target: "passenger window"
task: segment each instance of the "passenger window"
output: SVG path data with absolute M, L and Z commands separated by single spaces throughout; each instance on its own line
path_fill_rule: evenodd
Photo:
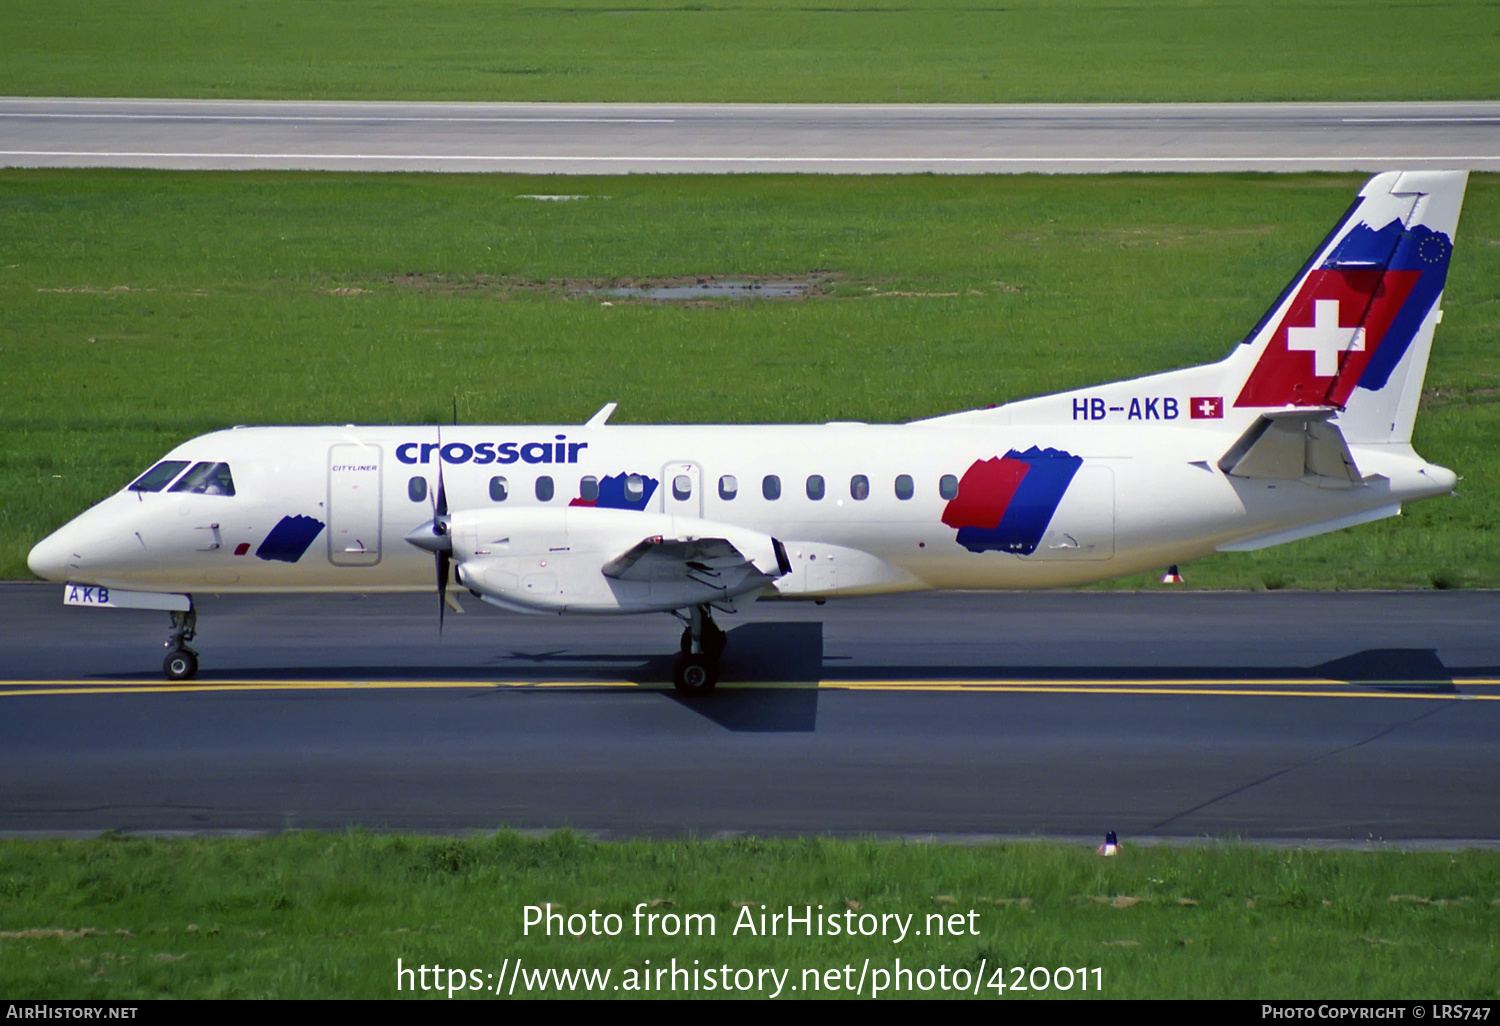
M 627 501 L 632 502 L 639 502 L 644 497 L 644 483 L 640 475 L 632 474 L 627 476 L 624 487 L 624 494 Z
M 806 491 L 807 497 L 811 500 L 820 500 L 824 497 L 825 491 L 825 485 L 824 478 L 820 475 L 811 475 L 807 478 L 806 487 Z
M 682 501 L 691 498 L 692 492 L 692 485 L 691 478 L 687 475 L 676 475 L 673 480 L 672 489 L 673 496 L 675 500 Z
M 507 479 L 503 476 L 493 476 L 489 482 L 489 496 L 492 501 L 497 502 L 502 502 L 506 500 L 508 496 Z
M 228 465 L 223 463 L 199 462 L 171 488 L 171 492 L 183 492 L 199 494 L 232 496 L 236 493 Z
M 593 476 L 587 476 L 581 479 L 579 490 L 580 499 L 586 502 L 596 502 L 599 495 L 599 485 L 597 477 Z
M 425 500 L 428 488 L 426 478 L 417 476 L 409 479 L 408 486 L 408 496 L 411 502 L 421 502 Z
M 909 500 L 913 497 L 914 491 L 914 486 L 913 479 L 910 475 L 902 474 L 895 479 L 895 495 L 900 500 Z
M 158 492 L 177 476 L 188 465 L 188 461 L 163 461 L 154 466 L 129 486 L 129 489 L 142 492 Z
M 954 499 L 958 492 L 959 482 L 956 476 L 950 474 L 941 476 L 939 488 L 941 498 L 948 500 Z
M 732 475 L 725 475 L 720 478 L 718 486 L 718 492 L 720 499 L 727 501 L 733 500 L 737 494 L 737 479 Z
M 869 496 L 869 480 L 867 476 L 862 474 L 852 476 L 850 484 L 850 493 L 852 498 L 857 501 L 865 501 Z
M 764 499 L 775 501 L 781 497 L 781 482 L 779 476 L 775 475 L 768 475 L 763 478 L 762 490 Z
M 544 475 L 537 478 L 535 486 L 535 494 L 538 501 L 545 502 L 549 502 L 553 499 L 555 490 L 553 479 L 549 476 Z

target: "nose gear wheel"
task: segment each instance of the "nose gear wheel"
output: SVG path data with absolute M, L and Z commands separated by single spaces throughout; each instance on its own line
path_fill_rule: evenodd
M 164 672 L 168 679 L 175 681 L 191 680 L 196 674 L 198 666 L 198 656 L 193 650 L 183 648 L 175 650 L 169 653 L 164 662 L 163 666 Z
M 170 613 L 172 626 L 165 644 L 169 651 L 163 665 L 163 671 L 168 680 L 177 681 L 193 679 L 198 669 L 198 653 L 187 645 L 196 635 L 197 610 L 191 606 L 186 612 L 174 611 Z

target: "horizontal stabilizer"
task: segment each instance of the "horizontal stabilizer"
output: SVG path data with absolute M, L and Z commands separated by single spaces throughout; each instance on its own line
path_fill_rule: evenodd
M 1327 520 L 1269 533 L 1217 546 L 1217 552 L 1248 552 L 1305 539 L 1399 515 L 1402 511 L 1399 502 Z
M 1241 478 L 1299 480 L 1310 475 L 1348 486 L 1361 484 L 1363 480 L 1341 431 L 1330 419 L 1335 412 L 1333 408 L 1277 410 L 1261 414 L 1217 463 L 1219 468 L 1228 475 Z

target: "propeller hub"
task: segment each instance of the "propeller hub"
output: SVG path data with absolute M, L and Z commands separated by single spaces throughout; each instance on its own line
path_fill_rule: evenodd
M 405 540 L 416 547 L 432 553 L 451 553 L 453 547 L 448 518 L 444 516 L 435 518 L 413 529 L 405 535 Z

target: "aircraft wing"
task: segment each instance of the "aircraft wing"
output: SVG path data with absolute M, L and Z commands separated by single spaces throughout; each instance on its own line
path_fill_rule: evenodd
M 672 539 L 655 536 L 647 538 L 602 566 L 604 576 L 617 580 L 646 581 L 684 578 L 710 585 L 718 584 L 722 579 L 738 577 L 746 571 L 761 573 L 750 560 L 725 538 Z M 786 557 L 779 543 L 773 541 L 783 573 L 787 572 Z

